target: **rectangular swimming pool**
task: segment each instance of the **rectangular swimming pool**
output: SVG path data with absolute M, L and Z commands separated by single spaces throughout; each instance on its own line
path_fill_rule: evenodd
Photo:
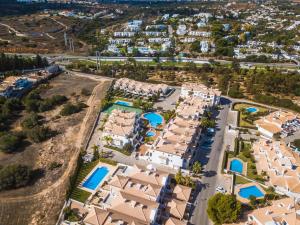
M 107 167 L 98 167 L 88 178 L 83 184 L 82 186 L 89 189 L 94 190 L 95 190 L 106 176 L 107 175 L 109 171 Z

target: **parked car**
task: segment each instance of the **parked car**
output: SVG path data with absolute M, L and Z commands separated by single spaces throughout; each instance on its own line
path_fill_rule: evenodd
M 224 194 L 226 193 L 226 190 L 221 186 L 217 186 L 216 189 L 217 192 Z

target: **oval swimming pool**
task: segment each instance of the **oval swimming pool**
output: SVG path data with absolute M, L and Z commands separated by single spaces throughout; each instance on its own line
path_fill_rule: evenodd
M 243 171 L 243 164 L 240 160 L 236 159 L 233 159 L 230 163 L 230 170 L 234 172 L 242 173 Z
M 254 186 L 250 186 L 245 188 L 241 188 L 238 194 L 243 198 L 249 199 L 251 195 L 252 196 L 253 196 L 257 198 L 264 197 L 264 194 L 257 186 L 253 185 Z
M 147 137 L 151 137 L 155 136 L 156 133 L 153 131 L 148 131 L 146 134 Z
M 124 101 L 118 100 L 115 102 L 115 104 L 123 106 L 132 106 L 132 103 Z
M 255 113 L 259 111 L 257 108 L 253 107 L 249 107 L 245 110 L 250 113 Z
M 162 124 L 163 120 L 163 117 L 160 115 L 156 113 L 147 113 L 143 115 L 144 118 L 148 120 L 151 126 L 155 128 L 159 125 Z

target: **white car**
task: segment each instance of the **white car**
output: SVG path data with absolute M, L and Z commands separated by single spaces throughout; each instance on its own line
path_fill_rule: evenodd
M 217 192 L 224 194 L 226 193 L 226 191 L 223 187 L 219 186 L 217 186 L 216 189 Z

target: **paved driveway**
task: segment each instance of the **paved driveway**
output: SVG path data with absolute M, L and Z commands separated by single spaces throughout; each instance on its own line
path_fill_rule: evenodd
M 163 100 L 159 102 L 155 103 L 154 107 L 157 108 L 162 108 L 164 110 L 171 110 L 175 109 L 176 105 L 177 100 L 178 101 L 180 95 L 180 91 L 181 91 L 180 87 L 174 87 L 175 89 L 175 91 L 169 96 Z
M 203 138 L 204 142 L 198 149 L 197 156 L 204 168 L 204 174 L 200 181 L 197 185 L 196 192 L 197 194 L 193 202 L 195 206 L 192 208 L 190 222 L 191 224 L 200 225 L 206 225 L 211 224 L 206 212 L 207 206 L 207 201 L 215 192 L 215 187 L 223 183 L 223 177 L 220 173 L 222 162 L 223 157 L 224 149 L 223 143 L 224 139 L 225 126 L 227 125 L 227 120 L 229 108 L 229 101 L 222 98 L 223 109 L 216 115 L 217 121 L 216 131 L 214 135 L 210 137 L 206 136 Z

